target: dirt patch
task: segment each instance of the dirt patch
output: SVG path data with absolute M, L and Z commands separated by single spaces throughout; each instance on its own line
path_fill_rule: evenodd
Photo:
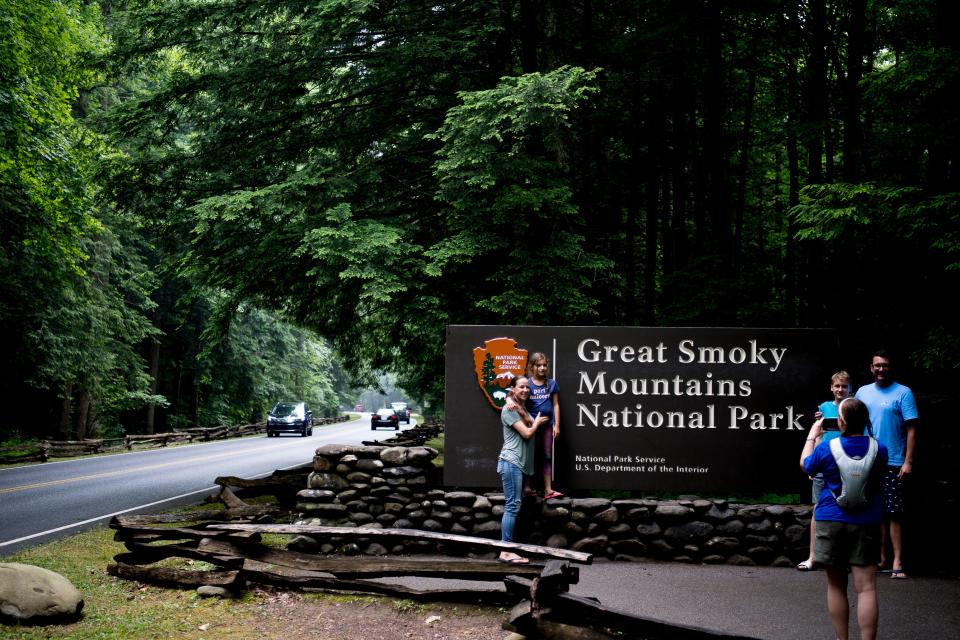
M 263 639 L 288 640 L 405 640 L 412 638 L 438 638 L 456 640 L 498 640 L 510 635 L 501 626 L 507 615 L 505 611 L 492 608 L 458 604 L 418 603 L 412 601 L 375 597 L 348 597 L 286 591 L 258 590 L 254 593 L 257 599 L 255 629 Z

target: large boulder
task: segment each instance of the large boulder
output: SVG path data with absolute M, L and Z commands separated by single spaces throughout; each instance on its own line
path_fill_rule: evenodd
M 84 605 L 82 596 L 69 580 L 57 573 L 40 567 L 17 563 L 0 563 L 0 621 L 9 624 L 22 624 L 37 625 L 73 621 L 79 617 Z

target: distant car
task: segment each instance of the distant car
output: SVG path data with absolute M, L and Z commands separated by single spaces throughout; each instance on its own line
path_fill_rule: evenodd
M 395 410 L 391 408 L 383 408 L 372 414 L 371 419 L 371 430 L 375 430 L 379 427 L 392 427 L 396 430 L 399 430 L 399 418 Z
M 411 412 L 406 402 L 392 402 L 391 406 L 397 414 L 399 420 L 405 422 L 406 424 L 410 424 L 411 418 Z
M 304 402 L 278 402 L 269 413 L 267 423 L 267 437 L 275 437 L 284 432 L 299 433 L 302 437 L 312 436 L 312 413 Z
M 356 404 L 354 410 L 358 412 L 363 412 L 364 410 L 364 405 L 362 404 Z

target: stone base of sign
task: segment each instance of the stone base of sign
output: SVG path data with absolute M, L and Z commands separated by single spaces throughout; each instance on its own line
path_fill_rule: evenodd
M 582 551 L 617 560 L 652 558 L 692 563 L 790 566 L 807 557 L 812 507 L 732 503 L 684 496 L 677 500 L 581 498 L 524 498 L 515 536 L 517 541 Z M 504 500 L 500 492 L 451 491 L 438 486 L 436 469 L 431 461 L 438 453 L 429 447 L 326 445 L 317 450 L 307 488 L 297 493 L 298 524 L 418 529 L 499 539 Z M 426 542 L 414 542 L 387 548 L 382 541 L 365 543 L 298 537 L 290 546 L 299 550 L 324 553 L 351 553 L 375 555 L 443 551 Z

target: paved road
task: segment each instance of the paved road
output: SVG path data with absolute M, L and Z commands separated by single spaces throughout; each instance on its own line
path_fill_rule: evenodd
M 580 567 L 580 583 L 571 587 L 571 593 L 598 597 L 604 605 L 636 615 L 733 634 L 773 640 L 834 639 L 826 608 L 825 575 L 823 571 L 804 573 L 789 568 L 694 565 L 650 561 L 627 563 L 598 560 L 593 565 Z M 878 580 L 878 595 L 880 610 L 879 637 L 892 640 L 933 639 L 960 639 L 960 579 L 912 575 L 908 580 L 891 580 L 888 574 L 881 574 Z M 851 638 L 856 639 L 860 636 L 852 629 Z M 851 603 L 856 602 L 851 588 Z
M 580 581 L 569 589 L 573 595 L 597 598 L 606 607 L 661 622 L 708 630 L 715 633 L 767 640 L 835 640 L 826 608 L 825 573 L 821 571 L 803 573 L 790 568 L 687 564 L 649 560 L 634 562 L 617 562 L 600 559 L 589 565 L 579 565 Z M 885 640 L 960 640 L 960 580 L 950 577 L 912 576 L 906 580 L 891 580 L 888 574 L 880 574 L 877 585 L 880 616 L 878 637 Z M 423 578 L 392 578 L 387 580 L 418 588 L 465 588 L 490 589 L 492 584 L 475 581 L 447 581 Z M 852 605 L 851 620 L 855 618 L 855 593 L 848 589 Z M 860 636 L 852 623 L 850 640 L 859 640 Z
M 377 435 L 370 432 L 369 414 L 364 414 L 359 420 L 315 428 L 312 437 L 286 436 L 271 439 L 263 436 L 45 463 L 18 467 L 0 468 L 0 555 L 69 535 L 94 526 L 122 513 L 147 513 L 198 502 L 218 488 L 212 482 L 218 476 L 233 475 L 246 478 L 263 477 L 278 469 L 287 469 L 311 462 L 316 447 L 325 443 L 358 443 L 364 440 L 386 438 L 381 429 Z

